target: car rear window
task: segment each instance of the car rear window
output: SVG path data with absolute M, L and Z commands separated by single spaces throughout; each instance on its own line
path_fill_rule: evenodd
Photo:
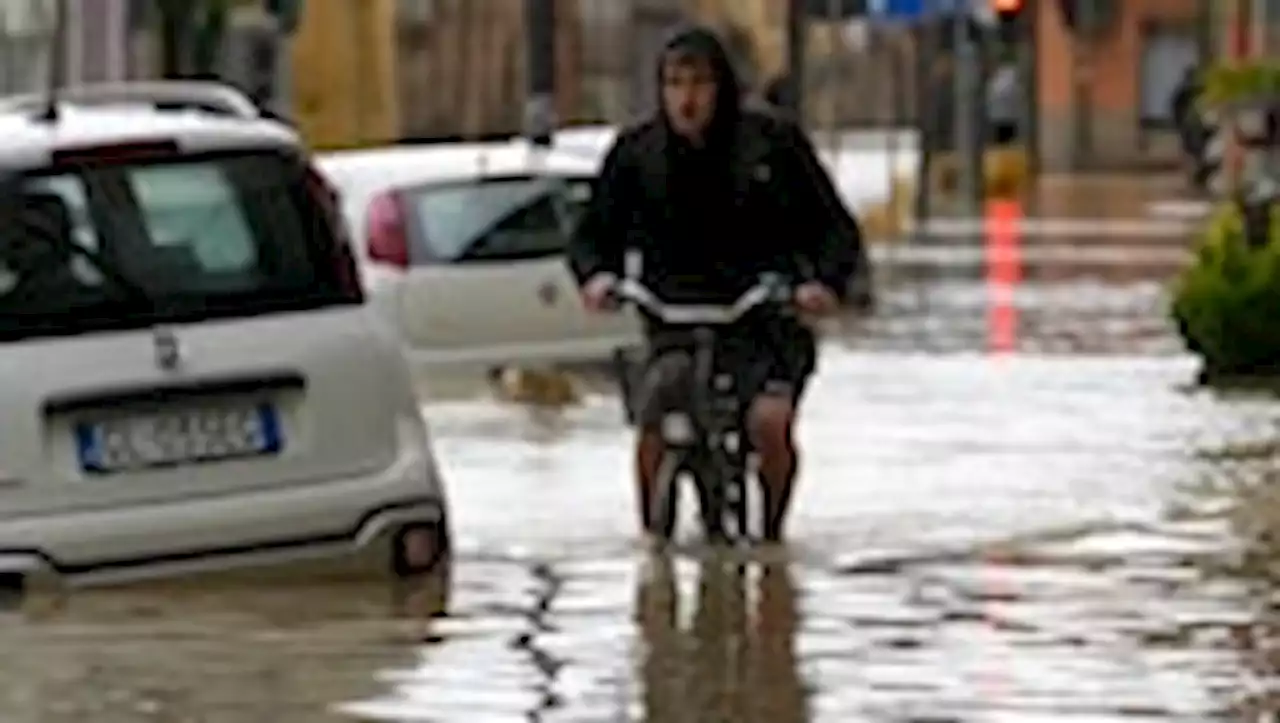
M 142 326 L 161 321 L 187 321 L 312 308 L 349 301 L 332 261 L 334 245 L 340 242 L 324 209 L 307 191 L 305 162 L 287 153 L 255 152 L 73 164 L 29 173 L 3 185 L 1 202 L 17 200 L 3 211 L 18 218 L 0 238 L 0 336 L 11 338 L 43 333 L 73 333 L 99 328 Z
M 568 177 L 493 178 L 459 184 L 435 185 L 410 191 L 408 200 L 417 224 L 418 234 L 429 258 L 442 262 L 491 261 L 530 259 L 563 254 L 569 235 L 589 195 L 591 179 Z

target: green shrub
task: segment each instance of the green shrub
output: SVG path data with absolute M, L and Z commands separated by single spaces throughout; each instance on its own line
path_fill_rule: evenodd
M 1221 107 L 1243 102 L 1280 96 L 1280 65 L 1268 60 L 1260 62 L 1231 63 L 1214 66 L 1200 75 L 1203 87 L 1198 101 L 1206 108 Z
M 1280 377 L 1280 206 L 1274 207 L 1268 243 L 1260 248 L 1250 247 L 1244 236 L 1242 219 L 1234 204 L 1220 207 L 1211 219 L 1197 249 L 1194 263 L 1181 274 L 1174 286 L 1172 313 L 1188 349 L 1203 359 L 1203 377 L 1209 380 L 1233 377 Z

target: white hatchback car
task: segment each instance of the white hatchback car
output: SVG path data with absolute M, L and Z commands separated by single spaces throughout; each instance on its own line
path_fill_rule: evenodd
M 633 315 L 587 315 L 578 300 L 576 285 L 563 260 L 569 233 L 589 195 L 601 154 L 592 148 L 537 150 L 519 141 L 391 147 L 320 154 L 316 164 L 338 189 L 352 233 L 362 237 L 361 270 L 372 299 L 402 333 L 415 366 L 470 364 L 493 368 L 511 365 L 606 361 L 641 342 L 640 327 Z
M 0 241 L 0 576 L 9 581 L 44 570 L 76 584 L 307 557 L 386 551 L 398 573 L 413 572 L 443 559 L 447 547 L 446 498 L 397 334 L 366 304 L 332 190 L 312 168 L 295 132 L 261 116 L 244 96 L 217 84 L 160 82 L 64 88 L 51 114 L 40 97 L 0 98 L 0 204 L 7 231 Z

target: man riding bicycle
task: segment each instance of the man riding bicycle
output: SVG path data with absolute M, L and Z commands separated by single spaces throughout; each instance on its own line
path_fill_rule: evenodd
M 655 118 L 621 133 L 608 153 L 568 252 L 568 262 L 579 282 L 585 307 L 596 312 L 612 311 L 614 283 L 623 275 L 628 250 L 640 252 L 640 281 L 668 303 L 730 304 L 764 273 L 779 273 L 795 281 L 794 306 L 808 318 L 834 313 L 863 257 L 859 227 L 844 207 L 803 131 L 792 121 L 742 106 L 740 84 L 724 47 L 712 32 L 697 27 L 674 34 L 657 59 L 661 107 Z M 798 464 L 792 434 L 797 404 L 816 363 L 815 333 L 795 318 L 755 316 L 722 335 L 721 357 L 738 373 L 749 443 L 758 455 L 766 540 L 780 541 Z M 637 398 L 639 435 L 635 460 L 643 530 L 654 533 L 650 502 L 665 450 L 660 428 L 664 415 L 686 407 L 692 365 L 679 331 L 646 318 L 650 350 Z

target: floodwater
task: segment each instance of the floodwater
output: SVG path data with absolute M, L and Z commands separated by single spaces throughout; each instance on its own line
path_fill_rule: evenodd
M 635 546 L 626 431 L 616 401 L 602 394 L 550 416 L 494 402 L 485 390 L 439 386 L 425 407 L 450 487 L 458 548 L 444 616 L 438 589 L 398 591 L 326 572 L 227 577 L 39 598 L 0 624 L 0 709 L 6 722 L 135 721 L 263 722 L 380 721 L 920 722 L 953 721 L 1074 723 L 1249 720 L 1274 707 L 1274 607 L 1268 584 L 1268 505 L 1280 509 L 1263 484 L 1280 426 L 1280 405 L 1251 395 L 1213 395 L 1190 388 L 1196 365 L 1181 354 L 1164 318 L 1163 280 L 1180 264 L 1178 246 L 1147 241 L 1148 254 L 1117 240 L 1109 254 L 1028 253 L 1013 274 L 998 272 L 973 249 L 934 246 L 895 249 L 878 317 L 830 334 L 799 432 L 806 460 L 788 548 L 747 559 L 706 554 L 689 542 L 668 558 L 644 555 Z

